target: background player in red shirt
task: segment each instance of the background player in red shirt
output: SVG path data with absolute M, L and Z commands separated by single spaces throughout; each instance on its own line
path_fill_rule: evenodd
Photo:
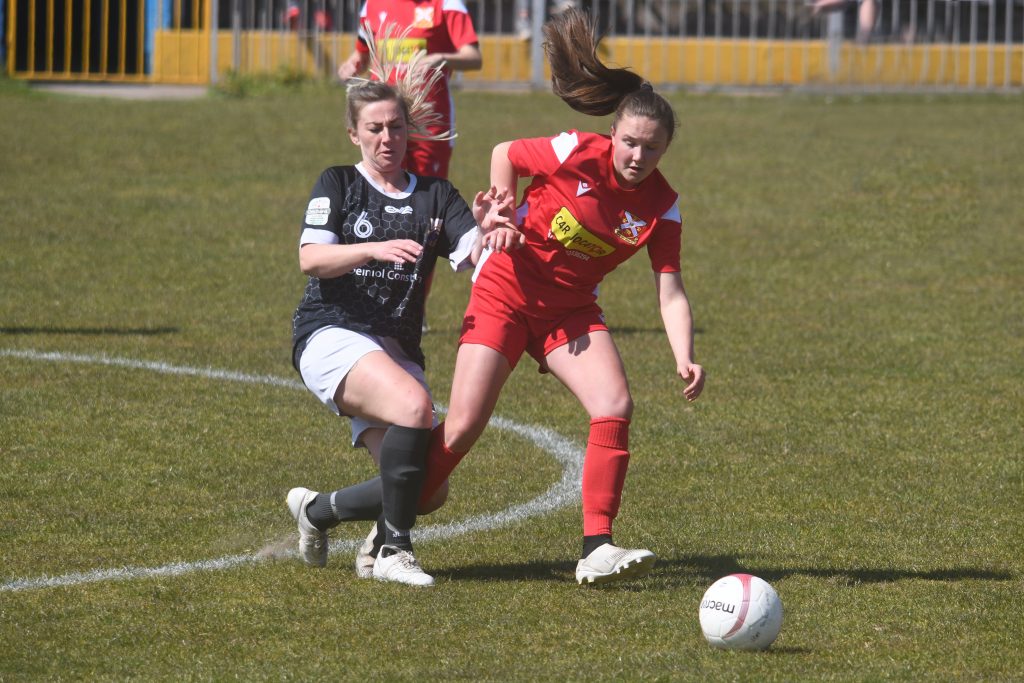
M 676 194 L 656 167 L 672 139 L 677 121 L 669 103 L 638 75 L 625 69 L 608 69 L 597 57 L 597 36 L 588 16 L 577 9 L 554 16 L 545 26 L 545 47 L 551 66 L 554 92 L 576 110 L 593 115 L 615 114 L 610 136 L 572 131 L 554 137 L 519 140 L 497 144 L 492 155 L 491 182 L 499 197 L 516 196 L 518 177 L 533 177 L 514 216 L 527 240 L 522 249 L 491 253 L 479 265 L 465 318 L 446 421 L 433 431 L 423 495 L 440 485 L 481 434 L 494 409 L 501 389 L 525 350 L 570 390 L 591 418 L 583 470 L 583 551 L 575 572 L 579 583 L 601 583 L 647 574 L 656 560 L 650 550 L 620 548 L 612 543 L 612 523 L 618 511 L 629 458 L 628 434 L 633 405 L 623 364 L 596 301 L 598 282 L 621 262 L 646 246 L 654 274 L 661 315 L 687 401 L 696 401 L 702 390 L 706 373 L 694 360 L 691 308 L 680 276 L 679 257 L 681 226 Z
M 430 133 L 440 135 L 455 130 L 455 113 L 449 86 L 451 72 L 457 70 L 476 70 L 482 68 L 482 57 L 473 23 L 463 0 L 365 0 L 360 12 L 360 28 L 354 53 L 338 67 L 338 77 L 344 82 L 366 70 L 370 60 L 369 42 L 377 40 L 377 54 L 392 55 L 400 62 L 407 61 L 420 49 L 428 54 L 418 62 L 425 68 L 442 70 L 443 75 L 430 90 L 429 99 L 439 117 L 438 123 L 428 128 Z M 406 153 L 405 168 L 415 174 L 447 178 L 454 144 L 454 139 L 438 140 L 410 140 Z M 384 29 L 389 26 L 398 26 L 398 35 L 390 34 Z

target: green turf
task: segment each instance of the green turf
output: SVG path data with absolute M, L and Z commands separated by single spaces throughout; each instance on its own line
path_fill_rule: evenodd
M 369 458 L 347 446 L 347 429 L 301 390 L 72 360 L 103 357 L 298 379 L 289 364 L 290 316 L 302 289 L 295 244 L 309 189 L 323 167 L 357 158 L 341 127 L 342 92 L 308 87 L 185 102 L 131 102 L 42 95 L 6 85 L 0 96 L 0 532 L 0 680 L 552 680 L 932 681 L 1024 679 L 1022 592 L 1024 588 L 1024 228 L 1019 199 L 1024 180 L 1024 101 L 1019 97 L 735 98 L 673 95 L 682 124 L 662 169 L 682 194 L 684 276 L 696 314 L 698 358 L 709 371 L 704 397 L 686 405 L 660 325 L 648 266 L 642 254 L 605 281 L 601 299 L 629 372 L 636 405 L 632 462 L 616 536 L 622 543 L 650 546 L 661 560 L 651 577 L 614 589 L 581 591 L 571 579 L 581 530 L 578 503 L 491 530 L 420 543 L 417 554 L 439 583 L 426 591 L 356 580 L 349 552 L 334 553 L 327 570 L 309 570 L 292 557 L 245 562 L 224 570 L 12 590 L 15 581 L 250 556 L 295 535 L 282 496 L 294 484 L 328 489 L 372 474 Z M 563 468 L 535 442 L 493 428 L 453 477 L 452 500 L 424 526 L 488 515 L 542 496 Z M 576 115 L 548 94 L 461 93 L 453 181 L 468 196 L 483 186 L 492 144 L 514 136 L 554 133 L 569 125 L 604 130 L 608 122 Z M 786 607 L 782 634 L 767 654 L 712 651 L 699 633 L 696 604 L 714 578 L 741 569 L 773 582 Z M 524 360 L 497 406 L 499 416 L 583 443 L 587 417 L 563 389 Z M 439 402 L 445 404 L 468 277 L 439 274 L 429 304 L 428 373 Z M 363 526 L 341 527 L 335 537 L 356 541 Z

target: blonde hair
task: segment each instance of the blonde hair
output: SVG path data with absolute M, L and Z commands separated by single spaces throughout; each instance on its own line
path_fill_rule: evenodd
M 399 52 L 394 46 L 407 38 L 412 26 L 400 30 L 396 23 L 382 25 L 379 35 L 368 30 L 369 66 L 369 78 L 352 78 L 347 82 L 348 126 L 354 127 L 362 107 L 371 102 L 393 99 L 388 96 L 388 89 L 400 103 L 404 111 L 407 123 L 410 127 L 410 138 L 425 140 L 452 140 L 457 134 L 452 128 L 439 133 L 431 133 L 429 129 L 445 125 L 444 116 L 436 111 L 428 98 L 430 92 L 445 75 L 442 68 L 428 68 L 421 62 L 428 52 L 418 49 L 407 62 L 400 61 Z
M 654 120 L 664 127 L 671 142 L 677 123 L 672 106 L 640 75 L 626 68 L 611 68 L 605 65 L 598 56 L 599 37 L 595 26 L 587 13 L 576 8 L 571 8 L 552 17 L 544 25 L 544 49 L 550 65 L 553 92 L 575 110 L 588 115 L 599 116 L 615 113 L 614 125 L 625 115 L 640 116 Z

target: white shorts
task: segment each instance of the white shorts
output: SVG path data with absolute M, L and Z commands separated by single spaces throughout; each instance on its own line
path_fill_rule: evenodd
M 299 370 L 304 383 L 311 392 L 335 414 L 343 415 L 334 400 L 338 387 L 357 362 L 366 354 L 376 351 L 384 351 L 397 364 L 416 379 L 432 398 L 423 369 L 406 355 L 397 340 L 354 331 L 334 326 L 328 326 L 318 330 L 310 336 L 299 360 Z M 352 441 L 353 446 L 364 446 L 361 439 L 362 433 L 367 429 L 376 427 L 385 428 L 391 425 L 348 415 L 351 421 Z M 433 425 L 439 424 L 435 413 Z

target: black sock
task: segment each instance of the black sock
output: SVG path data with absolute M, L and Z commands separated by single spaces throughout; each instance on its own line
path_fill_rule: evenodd
M 336 491 L 329 494 L 324 493 L 318 494 L 307 508 L 307 516 L 312 524 L 321 531 L 325 531 L 342 522 L 376 520 L 381 515 L 382 509 L 381 477 L 374 478 Z
M 385 521 L 385 536 L 384 545 L 388 546 L 392 546 L 399 549 L 411 552 L 413 548 L 412 546 L 410 529 L 397 529 Z M 390 553 L 385 553 L 385 557 Z
M 406 531 L 415 525 L 419 499 L 426 468 L 426 456 L 431 430 L 410 428 L 393 425 L 387 429 L 381 443 L 380 464 L 383 513 L 391 528 Z
M 581 559 L 585 559 L 587 557 L 595 550 L 602 545 L 608 543 L 612 543 L 612 536 L 609 534 L 597 534 L 599 535 L 584 536 L 583 541 L 583 547 Z
M 306 513 L 310 523 L 320 531 L 325 531 L 337 525 L 339 521 L 334 519 L 330 503 L 330 494 L 319 493 L 310 504 L 306 507 Z
M 390 528 L 382 514 L 379 519 L 376 528 L 377 532 L 373 542 L 374 546 L 372 554 L 387 557 L 401 550 L 412 551 L 411 538 L 408 531 L 403 535 L 396 535 Z

